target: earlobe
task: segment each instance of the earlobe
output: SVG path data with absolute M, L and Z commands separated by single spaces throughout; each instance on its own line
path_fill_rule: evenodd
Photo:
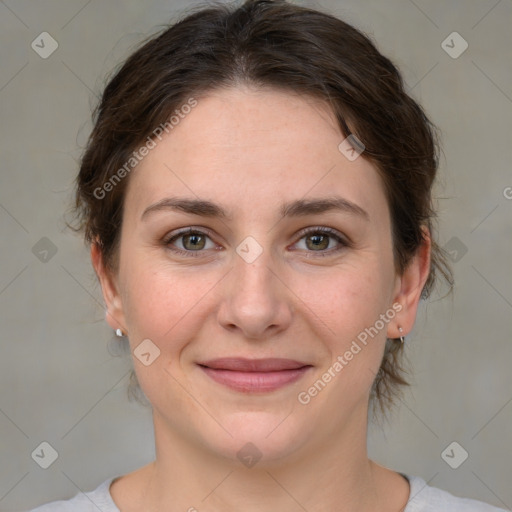
M 102 252 L 99 243 L 93 241 L 90 252 L 92 264 L 101 286 L 103 296 L 106 307 L 106 321 L 114 331 L 120 329 L 125 332 L 125 324 L 121 297 L 119 293 L 115 278 L 109 269 L 105 266 Z
M 388 337 L 396 338 L 407 335 L 412 329 L 415 322 L 417 311 L 423 288 L 428 278 L 430 271 L 431 247 L 431 237 L 428 229 L 424 226 L 423 231 L 423 241 L 416 253 L 411 259 L 408 265 L 402 274 L 398 279 L 398 288 L 393 301 L 401 304 L 402 308 L 397 317 L 396 325 L 389 328 L 394 332 L 388 333 Z M 398 325 L 402 330 L 400 333 L 398 327 Z

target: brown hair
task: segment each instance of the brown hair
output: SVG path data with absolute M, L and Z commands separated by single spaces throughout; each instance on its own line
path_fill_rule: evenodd
M 345 137 L 353 134 L 365 145 L 364 156 L 376 166 L 383 180 L 391 215 L 395 265 L 398 272 L 402 272 L 423 241 L 423 225 L 432 233 L 432 220 L 435 215 L 432 202 L 432 187 L 438 166 L 438 145 L 436 130 L 419 105 L 406 93 L 401 75 L 391 61 L 379 52 L 372 41 L 360 31 L 332 15 L 279 0 L 247 0 L 243 5 L 236 7 L 216 3 L 194 10 L 184 18 L 153 36 L 128 58 L 105 87 L 101 100 L 94 113 L 94 127 L 83 156 L 77 182 L 75 209 L 79 229 L 84 231 L 86 241 L 99 243 L 107 268 L 115 272 L 123 208 L 123 200 L 128 178 L 112 181 L 143 142 L 154 140 L 157 126 L 168 125 L 169 116 L 193 97 L 197 98 L 215 89 L 244 83 L 259 87 L 272 87 L 320 98 L 329 104 Z M 388 339 L 383 360 L 372 389 L 372 398 L 376 398 L 381 408 L 392 402 L 400 386 L 408 384 L 404 378 L 399 341 Z M 453 287 L 452 275 L 441 248 L 432 240 L 431 269 L 421 297 L 428 298 L 439 272 Z M 135 375 L 132 371 L 132 385 L 137 386 Z

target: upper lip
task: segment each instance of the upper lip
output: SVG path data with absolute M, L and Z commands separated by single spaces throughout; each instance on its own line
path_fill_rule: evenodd
M 248 372 L 266 372 L 288 370 L 301 368 L 309 365 L 305 363 L 290 359 L 276 358 L 257 359 L 237 358 L 219 358 L 198 363 L 199 365 L 208 367 L 214 369 L 218 369 Z

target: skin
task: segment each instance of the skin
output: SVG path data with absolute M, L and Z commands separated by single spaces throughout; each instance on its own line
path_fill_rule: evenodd
M 198 105 L 146 156 L 130 176 L 126 196 L 117 271 L 107 272 L 98 245 L 91 246 L 92 262 L 101 283 L 110 325 L 128 334 L 132 351 L 147 338 L 160 349 L 160 355 L 148 367 L 133 357 L 139 383 L 153 407 L 156 461 L 116 480 L 109 491 L 120 510 L 217 511 L 325 511 L 399 511 L 409 498 L 409 484 L 401 475 L 368 459 L 366 443 L 369 392 L 382 358 L 386 337 L 395 338 L 412 330 L 422 289 L 429 272 L 430 244 L 428 236 L 403 274 L 397 276 L 393 260 L 390 215 L 381 179 L 374 165 L 362 156 L 350 162 L 337 148 L 344 138 L 327 106 L 318 100 L 282 91 L 239 87 L 213 91 L 198 99 Z M 195 364 L 199 361 L 229 356 L 253 358 L 279 357 L 295 359 L 313 366 L 303 378 L 278 390 L 261 394 L 243 394 L 214 382 Z M 398 302 L 403 308 L 306 406 L 298 402 L 297 394 L 313 385 L 351 345 L 352 341 Z M 337 195 L 367 211 L 368 218 L 344 210 L 280 218 L 281 203 L 302 199 L 320 199 Z M 232 218 L 221 219 L 162 208 L 141 217 L 146 208 L 169 196 L 213 201 L 226 209 Z M 319 249 L 311 241 L 319 233 L 299 234 L 303 228 L 331 227 L 351 242 L 345 246 L 329 235 Z M 254 262 L 248 264 L 235 250 L 247 236 L 253 237 L 264 250 Z M 256 445 L 263 457 L 250 469 L 242 464 L 236 454 L 248 441 Z M 184 236 L 166 244 L 166 238 L 189 226 L 211 232 L 198 242 Z M 193 258 L 171 252 L 171 247 L 197 254 Z

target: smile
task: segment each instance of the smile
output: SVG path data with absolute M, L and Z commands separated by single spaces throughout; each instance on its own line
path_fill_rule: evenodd
M 224 358 L 198 364 L 200 368 L 214 381 L 237 391 L 247 393 L 261 393 L 274 391 L 300 379 L 312 366 L 288 359 L 264 359 L 256 360 L 233 358 Z

